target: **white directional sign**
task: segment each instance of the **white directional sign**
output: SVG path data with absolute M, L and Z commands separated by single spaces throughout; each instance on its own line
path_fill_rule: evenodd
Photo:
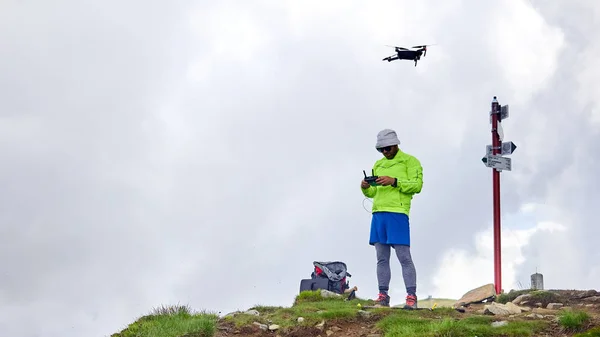
M 488 156 L 482 158 L 482 160 L 487 167 L 489 167 L 502 171 L 502 170 L 511 171 L 511 158 L 507 157 L 503 157 L 496 155 L 486 155 Z
M 508 155 L 512 154 L 517 147 L 512 141 L 508 141 L 510 142 L 503 142 L 500 149 L 501 151 L 500 155 Z M 492 155 L 492 145 L 486 145 L 486 151 L 487 155 Z

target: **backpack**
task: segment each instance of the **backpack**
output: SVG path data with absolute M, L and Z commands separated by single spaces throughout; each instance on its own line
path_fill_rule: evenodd
M 319 289 L 324 289 L 339 294 L 344 294 L 347 289 L 349 289 L 349 281 L 347 281 L 347 277 L 351 277 L 351 274 L 347 270 L 347 266 L 344 262 L 338 261 L 326 261 L 328 262 L 313 261 L 314 269 L 311 275 L 311 279 L 305 279 L 301 280 L 300 288 L 300 292 L 305 291 L 311 291 Z

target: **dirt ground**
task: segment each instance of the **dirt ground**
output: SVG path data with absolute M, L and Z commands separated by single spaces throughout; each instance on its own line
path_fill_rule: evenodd
M 326 320 L 324 327 L 296 327 L 287 331 L 263 331 L 257 326 L 253 325 L 237 328 L 231 324 L 223 322 L 219 324 L 215 337 L 250 337 L 267 336 L 290 337 L 314 337 L 318 336 L 325 337 L 384 337 L 383 333 L 375 328 L 375 324 L 382 316 L 373 315 L 369 317 L 359 317 L 343 320 Z M 597 298 L 600 294 L 582 291 L 566 290 L 550 290 L 560 295 L 564 307 L 588 312 L 593 318 L 587 328 L 600 326 L 600 298 Z M 515 316 L 498 317 L 502 320 L 527 319 L 543 319 L 550 323 L 547 329 L 538 336 L 551 337 L 563 337 L 574 336 L 573 332 L 564 331 L 555 318 L 564 309 L 548 309 L 538 307 L 533 303 L 531 306 L 525 305 L 532 310 Z M 465 318 L 472 315 L 480 315 L 485 303 L 479 303 L 468 306 L 463 314 Z M 537 317 L 526 317 L 532 315 L 533 313 Z
M 337 336 L 352 337 L 370 337 L 383 336 L 383 333 L 374 328 L 374 325 L 381 317 L 361 318 L 358 317 L 350 320 L 334 320 L 326 321 L 322 328 L 314 327 L 295 327 L 285 332 L 277 331 L 263 331 L 257 326 L 247 326 L 237 330 L 232 324 L 223 324 L 218 327 L 218 332 L 214 337 L 224 337 L 228 336 L 245 337 L 273 336 L 288 337 L 315 337 L 320 336 L 324 337 L 328 336 L 326 331 L 330 331 L 331 337 Z

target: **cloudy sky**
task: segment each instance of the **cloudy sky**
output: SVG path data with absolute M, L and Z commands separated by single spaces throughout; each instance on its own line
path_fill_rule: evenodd
M 385 127 L 397 130 L 403 150 L 416 156 L 424 167 L 424 191 L 414 199 L 412 211 L 413 254 L 418 274 L 418 295 L 457 298 L 474 287 L 493 282 L 491 171 L 480 162 L 491 139 L 488 112 L 493 95 L 510 108 L 510 116 L 503 124 L 505 140 L 516 142 L 512 172 L 502 172 L 503 252 L 503 288 L 529 287 L 531 273 L 543 272 L 546 288 L 594 288 L 600 275 L 597 216 L 600 182 L 597 175 L 600 128 L 600 45 L 600 4 L 593 0 L 403 1 L 176 1 L 0 1 L 0 9 L 0 222 L 0 325 L 7 336 L 109 336 L 158 305 L 179 303 L 224 313 L 257 305 L 291 305 L 302 278 L 309 278 L 313 260 L 341 260 L 347 263 L 360 297 L 376 297 L 375 250 L 367 244 L 370 218 L 359 187 L 363 169 L 369 170 L 379 155 L 374 149 L 376 133 Z M 435 43 L 416 68 L 411 61 L 381 62 L 394 51 L 385 45 L 411 46 Z M 405 295 L 398 261 L 392 261 L 392 304 L 402 303 Z

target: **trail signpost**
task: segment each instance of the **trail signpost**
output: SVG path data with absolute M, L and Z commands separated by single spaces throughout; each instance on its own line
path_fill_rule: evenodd
M 512 141 L 506 142 L 502 142 L 502 128 L 501 121 L 509 117 L 509 112 L 508 105 L 502 106 L 499 103 L 495 95 L 491 105 L 490 117 L 492 140 L 492 144 L 486 146 L 486 155 L 481 159 L 486 167 L 492 168 L 493 198 L 493 217 L 494 239 L 494 264 L 495 288 L 496 294 L 502 293 L 501 252 L 501 223 L 500 200 L 500 172 L 505 171 L 512 171 L 512 166 L 511 159 L 503 156 L 512 154 L 517 147 Z

